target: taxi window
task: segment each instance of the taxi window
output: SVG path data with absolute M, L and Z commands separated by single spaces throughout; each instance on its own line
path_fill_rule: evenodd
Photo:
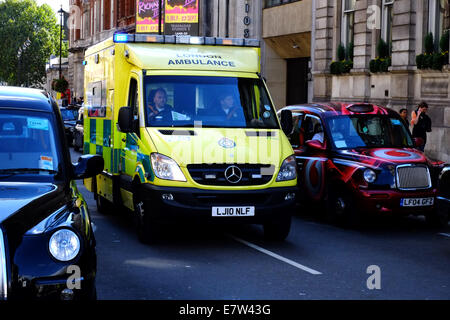
M 323 143 L 323 136 L 324 132 L 321 120 L 318 117 L 310 115 L 306 115 L 302 125 L 303 129 L 304 136 L 304 140 L 305 142 L 309 140 L 318 140 Z
M 289 137 L 288 138 L 293 148 L 297 148 L 303 145 L 304 143 L 303 138 L 303 134 L 301 130 L 303 118 L 303 114 L 301 113 L 293 113 L 293 131 Z
M 59 159 L 59 151 L 52 119 L 50 115 L 38 113 L 29 113 L 6 111 L 0 111 L 0 141 L 5 142 L 0 144 L 0 173 L 13 169 L 25 170 L 26 169 L 38 169 L 43 170 L 37 174 L 48 174 L 58 171 Z

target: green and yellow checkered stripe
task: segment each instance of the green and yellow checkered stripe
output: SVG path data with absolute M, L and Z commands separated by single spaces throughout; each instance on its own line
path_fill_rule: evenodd
M 84 133 L 85 131 L 83 154 L 95 154 L 103 156 L 105 163 L 104 170 L 112 174 L 118 174 L 119 172 L 120 149 L 113 148 L 112 143 L 112 121 L 107 119 L 101 119 L 89 118 L 84 123 Z

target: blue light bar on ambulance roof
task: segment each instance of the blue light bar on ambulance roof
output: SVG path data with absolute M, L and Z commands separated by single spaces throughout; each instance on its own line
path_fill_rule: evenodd
M 129 34 L 119 33 L 115 33 L 113 37 L 113 41 L 116 43 L 126 43 L 135 42 L 134 36 L 136 35 L 132 34 Z
M 260 41 L 256 39 L 225 38 L 209 37 L 178 36 L 171 35 L 167 35 L 139 34 L 133 34 L 115 33 L 113 39 L 115 43 L 149 43 L 172 44 L 204 45 L 221 46 L 231 46 L 260 47 Z

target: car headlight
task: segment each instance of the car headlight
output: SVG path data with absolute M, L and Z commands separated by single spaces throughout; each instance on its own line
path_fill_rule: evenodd
M 187 181 L 183 173 L 177 163 L 172 159 L 166 156 L 157 153 L 153 153 L 151 156 L 152 167 L 154 171 L 156 176 L 160 179 L 166 180 L 179 181 L 186 182 Z
M 297 175 L 296 160 L 294 156 L 290 156 L 284 160 L 281 166 L 276 180 L 277 182 L 293 180 L 297 178 Z
M 80 240 L 78 236 L 72 231 L 68 229 L 60 229 L 54 233 L 50 239 L 49 244 L 49 250 L 52 256 L 56 259 L 60 261 L 66 262 L 74 259 L 78 254 L 80 250 Z
M 377 177 L 376 173 L 371 169 L 366 169 L 363 175 L 366 182 L 370 183 L 374 183 Z

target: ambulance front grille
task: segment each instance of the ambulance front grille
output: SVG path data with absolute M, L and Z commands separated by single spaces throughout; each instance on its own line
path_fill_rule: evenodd
M 2 229 L 0 227 L 0 300 L 6 300 L 7 298 L 7 281 L 6 262 L 6 256 L 5 241 L 4 241 Z
M 397 180 L 398 188 L 402 190 L 408 190 L 427 189 L 432 187 L 430 173 L 427 167 L 422 165 L 402 165 L 397 167 Z
M 269 183 L 273 178 L 275 167 L 270 165 L 250 164 L 194 164 L 192 165 L 188 165 L 187 168 L 193 180 L 202 185 L 229 186 L 242 186 L 263 185 Z M 230 166 L 235 166 L 241 171 L 242 175 L 240 181 L 236 183 L 232 183 L 228 180 L 227 180 L 225 172 Z

